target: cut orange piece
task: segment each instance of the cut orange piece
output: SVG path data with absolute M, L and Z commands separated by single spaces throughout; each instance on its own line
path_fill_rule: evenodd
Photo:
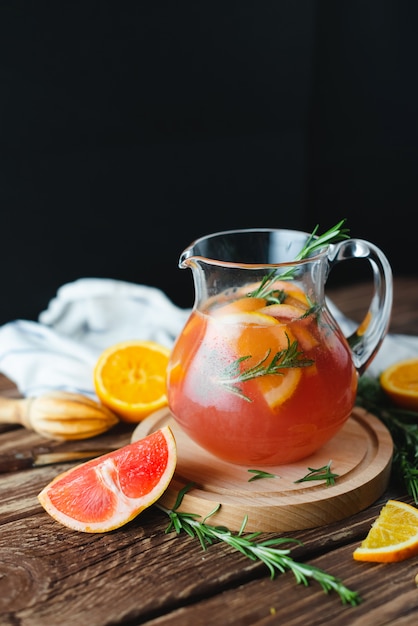
M 301 307 L 288 304 L 272 304 L 272 305 L 261 308 L 258 313 L 262 314 L 269 315 L 281 321 L 286 322 L 302 318 L 305 313 L 306 313 L 306 309 L 302 309 Z
M 295 335 L 298 342 L 299 348 L 305 351 L 311 350 L 320 343 L 318 340 L 303 323 L 297 323 L 292 325 L 292 330 Z
M 250 355 L 244 364 L 245 368 L 253 367 L 268 355 L 267 359 L 264 364 L 268 365 L 272 360 L 277 352 L 284 350 L 296 339 L 287 325 L 279 323 L 275 318 L 259 313 L 253 315 L 270 318 L 274 322 L 263 331 L 255 331 L 250 325 L 243 330 L 237 342 L 237 353 L 241 356 Z M 294 392 L 299 383 L 302 373 L 300 368 L 283 368 L 280 374 L 273 374 L 257 377 L 255 382 L 270 408 L 276 408 L 287 400 Z
M 244 312 L 248 312 L 255 311 L 266 305 L 266 300 L 262 298 L 252 297 L 244 297 L 211 309 L 210 314 L 215 317 L 237 313 Z
M 293 301 L 297 301 L 296 305 L 302 306 L 306 309 L 309 305 L 309 301 L 303 289 L 298 285 L 290 281 L 282 280 L 275 280 L 275 281 L 267 283 L 261 292 L 261 296 L 248 296 L 248 294 L 259 293 L 261 285 L 261 282 L 256 282 L 245 285 L 239 288 L 235 292 L 235 297 L 241 300 L 260 300 L 264 299 L 263 293 L 269 293 L 275 291 L 279 291 L 284 292 L 284 299 L 286 303 L 293 303 Z
M 404 408 L 414 410 L 418 410 L 418 358 L 413 358 L 396 363 L 384 370 L 380 377 L 380 383 L 385 393 L 398 405 Z
M 302 374 L 301 368 L 288 368 L 283 370 L 283 374 L 267 375 L 258 379 L 258 384 L 268 405 L 273 409 L 284 403 L 289 398 L 292 396 L 298 385 Z
M 306 295 L 302 288 L 295 284 L 289 281 L 281 280 L 276 280 L 270 288 L 278 290 L 285 292 L 286 296 L 285 301 L 287 303 L 292 303 L 289 301 L 297 301 L 296 305 L 302 305 L 306 308 L 309 303 Z
M 74 530 L 93 533 L 106 532 L 117 528 L 132 520 L 142 511 L 150 506 L 164 493 L 170 482 L 176 466 L 177 458 L 176 444 L 171 429 L 167 426 L 142 439 L 102 456 L 72 468 L 53 479 L 38 495 L 39 502 L 51 517 L 62 524 Z
M 318 341 L 307 328 L 310 323 L 309 317 L 304 317 L 306 310 L 300 308 L 302 307 L 287 304 L 273 304 L 259 309 L 258 313 L 272 316 L 280 322 L 283 323 L 287 323 L 296 321 L 297 323 L 292 324 L 292 331 L 296 336 L 300 347 L 305 350 L 309 350 L 318 345 Z
M 264 327 L 267 326 L 273 326 L 279 324 L 278 320 L 272 316 L 265 313 L 261 313 L 257 311 L 245 311 L 219 316 L 219 319 L 222 323 L 234 325 L 255 325 Z
M 353 558 L 358 561 L 383 562 L 395 562 L 404 560 L 410 557 L 418 555 L 418 509 L 401 501 L 389 500 L 382 509 L 378 517 L 373 524 L 366 538 L 353 553 Z
M 119 343 L 108 348 L 100 355 L 94 370 L 94 382 L 96 393 L 103 404 L 114 411 L 123 421 L 137 423 L 153 412 L 167 405 L 166 388 L 166 374 L 170 353 L 169 349 L 155 342 L 138 340 Z

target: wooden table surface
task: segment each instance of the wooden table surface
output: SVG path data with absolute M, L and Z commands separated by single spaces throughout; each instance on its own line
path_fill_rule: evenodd
M 334 591 L 327 595 L 315 581 L 307 587 L 297 583 L 291 571 L 278 575 L 272 580 L 265 565 L 252 561 L 221 542 L 203 551 L 197 539 L 166 532 L 168 517 L 156 507 L 151 507 L 126 526 L 107 534 L 91 534 L 72 531 L 54 521 L 41 507 L 36 496 L 51 479 L 68 467 L 60 465 L 0 475 L 0 624 L 27 626 L 141 624 L 150 626 L 178 624 L 211 625 L 245 624 L 328 625 L 409 625 L 418 622 L 418 590 L 415 580 L 418 569 L 418 560 L 413 558 L 397 564 L 371 564 L 354 562 L 351 554 L 365 536 L 384 503 L 391 497 L 413 503 L 404 491 L 391 482 L 386 492 L 367 509 L 340 522 L 323 527 L 285 534 L 303 542 L 290 553 L 295 560 L 314 565 L 343 580 L 346 586 L 358 592 L 362 599 L 361 605 L 355 607 L 344 605 Z M 390 331 L 418 335 L 418 279 L 407 278 L 395 280 L 393 317 Z M 50 442 L 23 428 L 3 425 L 0 429 L 0 453 L 50 446 Z M 344 312 L 354 318 L 361 316 L 370 286 L 363 284 L 330 290 L 328 294 Z M 90 441 L 52 445 L 61 449 L 90 448 L 94 445 L 122 445 L 129 441 L 132 429 L 118 426 L 114 431 Z M 12 382 L 0 377 L 0 392 L 4 395 L 17 395 Z

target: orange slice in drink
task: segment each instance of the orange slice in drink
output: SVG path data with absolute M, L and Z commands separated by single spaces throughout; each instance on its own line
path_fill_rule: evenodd
M 292 325 L 292 330 L 298 342 L 298 346 L 300 350 L 307 351 L 311 350 L 319 344 L 319 340 L 314 336 L 303 322 L 301 323 L 296 323 Z
M 220 319 L 222 323 L 233 325 L 254 326 L 266 327 L 278 325 L 279 321 L 272 316 L 258 311 L 250 311 L 248 312 L 238 312 L 220 316 L 216 319 Z
M 122 342 L 109 347 L 99 357 L 94 370 L 94 382 L 96 393 L 103 404 L 114 411 L 123 421 L 137 423 L 153 412 L 167 405 L 166 388 L 166 372 L 171 351 L 166 347 L 151 341 L 139 341 Z
M 257 312 L 253 316 L 261 319 L 268 318 L 272 321 L 262 329 L 249 326 L 243 328 L 237 342 L 236 352 L 240 357 L 248 356 L 243 365 L 246 369 L 253 367 L 262 361 L 264 366 L 269 365 L 277 352 L 287 349 L 288 345 L 296 340 L 288 326 L 279 322 L 273 317 Z M 280 373 L 261 376 L 255 379 L 258 388 L 271 408 L 276 408 L 287 400 L 295 391 L 300 381 L 302 375 L 301 368 L 293 367 L 291 368 L 283 368 Z
M 293 304 L 301 306 L 305 308 L 309 306 L 309 303 L 306 295 L 302 288 L 295 284 L 290 281 L 280 280 L 276 280 L 270 288 L 273 289 L 282 291 L 286 294 L 285 303 Z
M 275 304 L 261 308 L 258 312 L 262 314 L 269 314 L 282 323 L 287 323 L 292 322 L 292 331 L 296 338 L 301 349 L 306 350 L 310 350 L 318 345 L 318 341 L 308 329 L 310 322 L 310 318 L 306 317 L 303 317 L 306 311 L 297 306 L 286 304 Z
M 412 410 L 418 410 L 418 358 L 414 358 L 397 362 L 382 372 L 380 379 L 380 383 L 385 393 L 399 406 Z
M 266 300 L 262 298 L 250 297 L 244 297 L 220 306 L 211 310 L 211 316 L 216 317 L 238 313 L 255 311 L 260 308 L 265 306 Z
M 301 318 L 306 312 L 306 310 L 300 307 L 289 304 L 271 304 L 273 305 L 266 306 L 260 309 L 258 312 L 263 314 L 272 316 L 280 321 L 285 322 L 296 320 Z
M 281 405 L 293 395 L 300 381 L 302 374 L 301 368 L 286 368 L 288 369 L 283 369 L 282 374 L 278 374 L 261 377 L 258 381 L 259 387 L 264 396 L 265 399 L 270 408 L 275 409 Z
M 245 371 L 263 361 L 263 365 L 267 366 L 272 360 L 276 353 L 287 348 L 289 344 L 295 341 L 295 337 L 287 325 L 283 323 L 270 314 L 271 310 L 285 305 L 271 305 L 258 310 L 244 311 L 217 316 L 216 321 L 235 327 L 233 332 L 224 334 L 226 339 L 232 348 L 236 359 L 246 357 L 242 365 Z M 270 407 L 275 408 L 287 400 L 294 392 L 301 378 L 302 373 L 300 368 L 294 367 L 282 369 L 281 373 L 261 376 L 255 379 L 255 383 Z M 298 317 L 302 313 L 298 309 Z
M 230 345 L 237 358 L 251 356 L 247 365 L 251 365 L 263 358 L 268 350 L 274 349 L 277 344 L 278 339 L 273 331 L 279 328 L 279 332 L 278 337 L 281 344 L 283 338 L 282 325 L 278 320 L 271 316 L 257 311 L 251 311 L 225 315 L 215 319 L 215 322 L 224 325 L 223 332 L 225 339 Z
M 294 303 L 290 301 L 296 300 L 295 304 L 306 308 L 309 307 L 309 301 L 303 289 L 295 283 L 291 281 L 277 279 L 264 285 L 262 289 L 262 293 L 277 291 L 283 292 L 284 296 L 284 300 L 288 303 Z M 258 296 L 248 296 L 248 294 L 258 294 L 261 286 L 261 281 L 244 285 L 235 291 L 235 297 L 238 299 L 245 299 L 249 300 L 264 299 L 264 295 Z
M 376 562 L 397 562 L 418 555 L 418 509 L 401 501 L 389 500 L 382 509 L 378 517 L 373 524 L 366 538 L 353 553 L 354 560 Z
M 127 446 L 72 468 L 53 479 L 38 495 L 39 502 L 52 518 L 71 529 L 84 532 L 97 533 L 113 530 L 127 523 L 152 504 L 163 494 L 170 482 L 176 466 L 177 459 L 176 444 L 170 428 L 167 426 Z

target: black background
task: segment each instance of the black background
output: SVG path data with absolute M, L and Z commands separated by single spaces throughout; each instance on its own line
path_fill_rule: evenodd
M 195 238 L 222 229 L 260 227 L 327 228 L 346 216 L 352 236 L 370 239 L 385 251 L 396 274 L 417 274 L 415 221 L 417 202 L 418 128 L 416 1 L 381 1 L 245 0 L 233 2 L 25 2 L 0 0 L 0 156 L 1 266 L 0 324 L 15 318 L 35 319 L 63 283 L 87 276 L 116 278 L 160 287 L 177 305 L 191 306 L 193 298 L 192 276 L 176 267 L 181 251 Z M 365 277 L 356 267 L 339 272 L 332 280 L 347 281 Z

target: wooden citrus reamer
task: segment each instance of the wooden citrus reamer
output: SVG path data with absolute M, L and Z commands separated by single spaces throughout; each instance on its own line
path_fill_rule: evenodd
M 33 397 L 18 399 L 0 397 L 0 424 L 18 424 L 36 432 L 44 437 L 60 440 L 67 440 L 84 439 L 96 436 L 105 432 L 118 423 L 119 419 L 115 414 L 104 406 L 86 396 L 77 393 L 57 391 L 47 393 L 38 397 Z

